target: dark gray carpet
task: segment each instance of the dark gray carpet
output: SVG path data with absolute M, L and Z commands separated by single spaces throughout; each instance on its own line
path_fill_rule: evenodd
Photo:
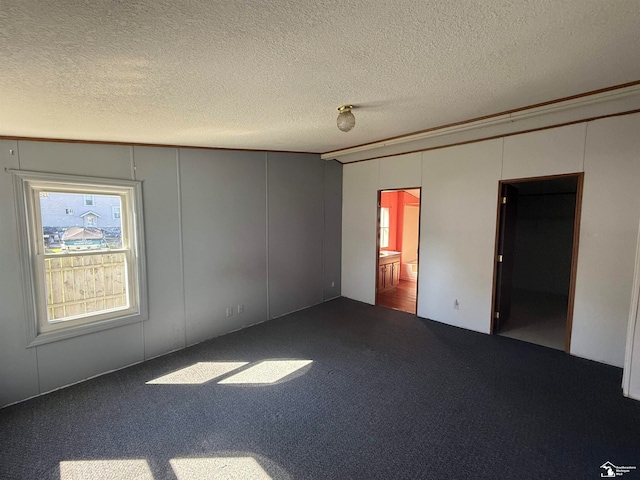
M 417 318 L 413 315 L 339 299 L 0 410 L 0 479 L 61 479 L 60 461 L 145 459 L 154 480 L 196 478 L 174 474 L 171 459 L 252 457 L 271 478 L 304 479 L 600 479 L 600 465 L 607 461 L 617 465 L 640 465 L 640 403 L 621 396 L 621 370 L 569 356 L 561 352 L 507 338 L 484 335 Z M 144 382 L 199 362 L 246 361 L 289 358 L 314 360 L 311 365 L 271 386 L 217 384 L 220 378 L 200 385 L 148 385 Z M 251 478 L 250 469 L 236 477 L 222 467 L 220 478 Z M 638 471 L 623 475 L 624 479 L 639 478 Z M 116 470 L 104 478 L 118 478 Z

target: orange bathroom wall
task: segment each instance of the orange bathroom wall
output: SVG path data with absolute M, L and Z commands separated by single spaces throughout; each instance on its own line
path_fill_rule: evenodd
M 396 251 L 399 244 L 397 240 L 398 232 L 398 228 L 399 204 L 398 200 L 399 192 L 395 191 L 389 192 L 381 192 L 381 207 L 389 208 L 389 246 L 385 248 L 381 248 L 381 250 L 389 250 Z

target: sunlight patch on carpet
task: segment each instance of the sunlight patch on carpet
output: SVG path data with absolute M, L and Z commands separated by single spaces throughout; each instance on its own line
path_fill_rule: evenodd
M 272 384 L 296 372 L 312 363 L 312 360 L 265 360 L 254 365 L 249 368 L 218 382 L 220 384 Z
M 113 459 L 111 460 L 90 460 L 64 461 L 60 462 L 60 480 L 153 480 L 153 476 L 147 461 L 143 459 Z
M 219 458 L 189 458 L 171 459 L 170 464 L 178 480 L 212 480 L 216 479 L 239 480 L 271 480 L 271 478 L 255 459 L 251 457 L 223 457 Z
M 248 362 L 198 362 L 198 363 L 146 382 L 148 384 L 202 384 L 229 373 L 248 364 Z

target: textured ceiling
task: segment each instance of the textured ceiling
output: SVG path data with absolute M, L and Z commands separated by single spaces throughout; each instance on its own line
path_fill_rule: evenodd
M 0 135 L 258 149 L 325 152 L 619 84 L 640 80 L 640 0 L 572 0 L 470 1 L 396 0 L 392 1 L 340 0 L 185 1 L 177 0 L 0 0 Z M 344 134 L 335 127 L 336 108 L 343 103 L 355 103 L 356 127 Z

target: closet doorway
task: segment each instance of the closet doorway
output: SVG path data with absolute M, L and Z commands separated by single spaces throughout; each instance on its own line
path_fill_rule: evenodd
M 571 335 L 583 178 L 583 173 L 504 181 L 499 182 L 498 220 L 495 256 L 492 332 L 501 335 L 569 352 Z
M 376 289 L 376 305 L 384 306 L 414 314 L 417 314 L 417 304 L 419 257 L 418 252 L 419 246 L 420 206 L 421 187 L 391 190 L 382 190 L 378 192 L 378 217 L 376 270 L 377 274 Z

